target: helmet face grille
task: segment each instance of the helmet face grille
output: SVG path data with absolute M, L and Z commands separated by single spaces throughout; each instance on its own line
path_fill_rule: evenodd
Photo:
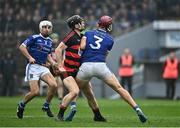
M 76 24 L 81 23 L 83 20 L 83 18 L 78 15 L 75 15 L 71 16 L 71 17 L 67 19 L 67 23 L 69 27 L 70 28 L 74 28 Z

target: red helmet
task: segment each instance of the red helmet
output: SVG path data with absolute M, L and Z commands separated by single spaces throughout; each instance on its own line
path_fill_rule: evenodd
M 112 18 L 109 16 L 105 15 L 101 17 L 98 23 L 99 25 L 99 27 L 105 28 L 107 32 L 108 30 L 108 32 L 112 31 Z
M 110 27 L 108 26 L 112 24 L 112 18 L 109 16 L 105 15 L 101 17 L 98 23 L 100 27 L 104 27 L 105 28 Z

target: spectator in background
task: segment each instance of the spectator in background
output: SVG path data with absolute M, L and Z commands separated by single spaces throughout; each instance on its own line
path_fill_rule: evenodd
M 130 11 L 128 13 L 128 20 L 130 21 L 131 25 L 131 26 L 136 28 L 140 26 L 141 16 L 140 18 L 141 13 L 142 12 L 138 10 L 140 9 L 137 9 L 136 5 L 132 5 Z
M 121 78 L 121 83 L 123 86 L 127 85 L 129 93 L 132 95 L 132 83 L 134 72 L 133 70 L 134 58 L 130 52 L 130 49 L 126 48 L 125 47 L 124 52 L 120 58 L 119 62 L 120 66 L 119 71 L 119 75 Z
M 1 65 L 0 76 L 1 77 L 3 81 L 2 86 L 2 90 L 1 95 L 4 96 L 12 96 L 14 95 L 15 83 L 14 85 L 16 78 L 17 80 L 17 64 L 15 60 L 12 55 L 12 52 L 10 50 L 6 50 L 8 51 L 6 52 L 4 57 L 1 61 Z
M 174 52 L 171 52 L 169 56 L 166 60 L 164 65 L 163 74 L 163 79 L 165 80 L 166 86 L 166 98 L 171 99 L 176 98 L 174 97 L 175 91 L 176 84 L 175 86 L 176 81 L 178 78 L 178 60 Z

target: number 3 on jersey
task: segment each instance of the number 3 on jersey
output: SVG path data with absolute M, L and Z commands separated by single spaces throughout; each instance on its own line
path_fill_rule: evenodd
M 93 49 L 100 49 L 101 45 L 100 43 L 104 40 L 103 39 L 95 35 L 94 36 L 94 37 L 96 41 L 94 43 L 96 44 L 90 44 L 90 47 Z

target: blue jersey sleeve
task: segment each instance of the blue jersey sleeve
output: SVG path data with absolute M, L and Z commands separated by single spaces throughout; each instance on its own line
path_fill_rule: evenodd
M 110 52 L 113 46 L 114 42 L 113 39 L 110 45 L 109 45 L 108 49 Z
M 87 37 L 88 37 L 88 32 L 89 31 L 85 32 L 84 36 Z
M 55 53 L 55 48 L 51 47 L 51 51 L 50 49 L 49 54 L 53 53 L 54 51 Z
M 29 37 L 22 43 L 25 44 L 27 47 L 33 44 L 35 42 L 33 41 L 34 37 L 32 36 Z

